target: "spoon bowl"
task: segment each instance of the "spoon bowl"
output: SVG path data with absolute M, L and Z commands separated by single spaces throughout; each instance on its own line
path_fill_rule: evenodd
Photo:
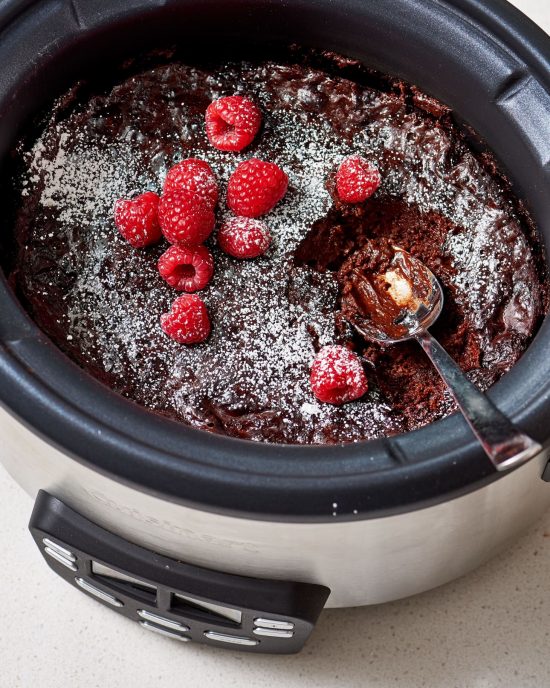
M 395 253 L 388 270 L 377 281 L 379 286 L 389 293 L 390 297 L 397 296 L 397 302 L 392 299 L 400 309 L 396 314 L 392 314 L 391 328 L 384 318 L 370 318 L 346 316 L 349 322 L 366 339 L 384 344 L 394 344 L 411 339 L 432 326 L 441 314 L 444 303 L 444 294 L 441 284 L 434 274 L 418 258 L 394 245 Z M 366 291 L 372 292 L 375 287 L 369 282 L 368 286 L 356 271 L 357 278 L 356 290 L 363 295 L 358 298 L 365 304 L 371 294 L 367 295 Z

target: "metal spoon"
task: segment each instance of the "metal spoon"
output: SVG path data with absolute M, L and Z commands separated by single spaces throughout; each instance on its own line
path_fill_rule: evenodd
M 440 283 L 432 272 L 419 260 L 399 247 L 394 247 L 395 253 L 390 268 L 385 274 L 369 278 L 358 270 L 353 271 L 353 286 L 342 299 L 352 299 L 357 314 L 354 318 L 348 311 L 353 309 L 343 309 L 344 315 L 363 337 L 385 344 L 391 344 L 415 338 L 427 354 L 456 401 L 462 413 L 497 471 L 504 471 L 518 466 L 528 461 L 542 451 L 542 446 L 521 431 L 479 390 L 468 379 L 455 362 L 427 329 L 435 323 L 442 310 L 444 297 Z

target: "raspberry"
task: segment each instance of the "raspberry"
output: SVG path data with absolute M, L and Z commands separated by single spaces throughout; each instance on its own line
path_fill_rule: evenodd
M 198 196 L 214 209 L 218 199 L 218 187 L 216 178 L 212 169 L 208 163 L 196 158 L 189 158 L 178 163 L 169 170 L 164 183 L 163 192 L 165 195 L 174 191 L 181 191 L 189 194 Z
M 157 194 L 152 192 L 146 192 L 132 199 L 120 199 L 115 202 L 114 215 L 115 223 L 121 235 L 135 248 L 140 248 L 158 242 L 162 235 L 158 218 L 158 212 L 159 198 Z
M 288 178 L 285 172 L 275 164 L 263 161 L 256 158 L 252 158 L 239 164 L 231 176 L 228 184 L 227 195 L 228 205 L 235 214 L 246 217 L 257 217 L 270 211 L 285 195 L 288 185 Z
M 367 380 L 361 363 L 357 355 L 343 346 L 333 345 L 324 347 L 318 352 L 311 369 L 310 382 L 313 393 L 320 401 L 338 405 L 357 399 L 364 395 L 368 388 Z
M 181 291 L 194 292 L 204 288 L 211 280 L 214 270 L 214 264 L 212 256 L 208 249 L 203 246 L 189 247 L 173 245 L 161 255 L 158 262 L 158 269 L 161 276 L 170 286 Z
M 173 191 L 161 197 L 158 208 L 158 216 L 162 232 L 170 243 L 182 243 L 189 246 L 202 244 L 211 233 L 215 224 L 215 216 L 211 207 L 202 199 L 182 191 Z
M 267 228 L 263 222 L 252 219 L 240 217 L 235 217 L 229 219 L 220 229 L 218 233 L 218 243 L 221 249 L 226 253 L 234 257 L 243 259 L 250 258 L 254 258 L 261 255 L 266 252 L 271 242 L 271 237 Z
M 192 344 L 204 341 L 210 334 L 211 326 L 208 312 L 204 303 L 200 297 L 195 294 L 185 294 L 176 299 L 173 303 L 170 312 L 162 314 L 160 320 L 163 331 L 170 337 L 179 343 L 184 344 Z
M 223 97 L 212 102 L 206 110 L 205 119 L 207 136 L 212 146 L 223 151 L 239 151 L 251 144 L 261 125 L 262 117 L 261 112 L 257 105 L 247 97 L 236 95 L 227 97 Z
M 336 175 L 336 183 L 337 195 L 341 201 L 351 203 L 356 203 L 364 201 L 374 194 L 380 185 L 381 181 L 380 171 L 370 162 L 359 155 L 355 155 L 347 158 L 341 163 Z

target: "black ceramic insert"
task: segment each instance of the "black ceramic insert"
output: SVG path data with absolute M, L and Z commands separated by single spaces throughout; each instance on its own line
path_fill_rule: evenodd
M 236 55 L 256 43 L 284 45 L 295 42 L 308 46 L 333 49 L 412 82 L 445 102 L 487 141 L 525 199 L 550 246 L 550 206 L 546 200 L 550 182 L 550 44 L 545 34 L 503 0 L 382 0 L 378 2 L 314 0 L 114 0 L 6 0 L 0 10 L 0 159 L 5 160 L 23 125 L 75 79 L 155 44 L 187 43 L 190 52 L 216 49 Z M 216 436 L 157 417 L 99 385 L 56 349 L 26 316 L 5 281 L 0 276 L 0 401 L 22 422 L 76 460 L 143 490 L 204 509 L 260 518 L 333 521 L 332 502 L 338 502 L 339 519 L 359 519 L 406 511 L 446 500 L 498 479 L 460 416 L 450 417 L 413 433 L 385 440 L 330 447 L 264 445 Z M 547 319 L 523 359 L 491 390 L 490 397 L 518 424 L 542 443 L 549 440 L 550 359 L 547 354 L 550 325 Z M 4 225 L 0 231 L 0 240 L 11 229 Z

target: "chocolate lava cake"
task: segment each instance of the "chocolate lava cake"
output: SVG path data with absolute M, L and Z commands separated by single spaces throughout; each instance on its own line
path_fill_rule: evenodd
M 192 426 L 241 438 L 274 443 L 341 443 L 381 437 L 419 428 L 452 412 L 455 405 L 424 354 L 415 342 L 384 347 L 359 339 L 341 315 L 337 274 L 346 259 L 370 239 L 388 239 L 421 259 L 439 277 L 445 291 L 445 308 L 433 331 L 468 376 L 485 391 L 515 364 L 533 337 L 546 310 L 548 297 L 546 265 L 532 223 L 489 153 L 481 151 L 455 122 L 448 108 L 413 87 L 338 56 L 295 50 L 286 61 L 257 60 L 193 66 L 168 53 L 126 64 L 109 86 L 80 82 L 67 92 L 14 151 L 14 233 L 5 261 L 11 283 L 35 322 L 63 351 L 89 373 L 124 396 L 154 411 Z M 183 158 L 196 157 L 209 162 L 220 184 L 217 227 L 229 216 L 224 196 L 229 176 L 238 163 L 253 156 L 276 163 L 289 175 L 286 197 L 264 218 L 273 240 L 268 252 L 254 260 L 237 260 L 219 250 L 215 232 L 207 242 L 216 262 L 213 279 L 200 294 L 208 308 L 213 329 L 205 342 L 186 347 L 165 336 L 158 321 L 177 296 L 156 270 L 158 258 L 167 248 L 166 242 L 136 251 L 117 232 L 113 218 L 114 201 L 148 191 L 160 192 L 168 169 Z M 330 344 L 342 344 L 360 354 L 369 389 L 360 399 L 339 406 L 319 402 L 311 392 L 309 372 L 317 351 Z M 214 99 L 233 94 L 247 95 L 260 106 L 264 124 L 251 145 L 239 153 L 223 152 L 209 145 L 204 126 L 205 110 Z M 335 194 L 334 170 L 349 155 L 361 155 L 375 162 L 383 183 L 365 203 L 345 204 Z

